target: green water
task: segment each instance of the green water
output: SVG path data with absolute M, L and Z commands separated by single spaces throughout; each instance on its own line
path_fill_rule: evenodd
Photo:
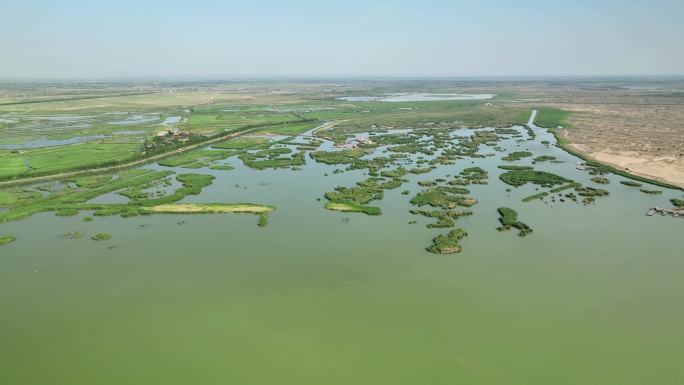
M 507 193 L 498 178 L 501 152 L 495 157 L 473 161 L 490 172 L 489 185 L 469 187 L 480 203 L 472 208 L 475 214 L 456 223 L 470 232 L 461 254 L 437 255 L 423 251 L 438 231 L 425 228 L 429 220 L 409 214 L 409 198 L 420 189 L 414 182 L 455 173 L 473 165 L 468 158 L 425 175 L 409 176 L 411 183 L 385 193 L 380 217 L 326 211 L 316 199 L 339 184 L 349 186 L 365 178 L 362 171 L 331 174 L 335 167 L 309 162 L 302 170 L 253 171 L 230 159 L 236 169 L 230 172 L 200 171 L 217 175 L 214 184 L 186 201 L 263 203 L 277 206 L 267 227 L 258 229 L 253 215 L 162 215 L 132 218 L 106 217 L 84 224 L 82 216 L 62 218 L 47 213 L 0 226 L 1 233 L 15 235 L 18 241 L 0 248 L 0 384 L 22 385 L 139 384 L 553 384 L 683 384 L 684 262 L 681 239 L 684 234 L 684 220 L 643 214 L 650 205 L 668 206 L 668 199 L 682 196 L 682 191 L 667 191 L 661 196 L 650 196 L 618 183 L 622 178 L 610 174 L 609 196 L 590 206 L 567 203 L 520 202 L 535 191 L 530 185 Z M 574 168 L 577 159 L 554 147 L 548 149 L 539 142 L 552 138 L 539 131 L 536 143 L 506 141 L 507 151 L 528 148 L 537 154 L 552 154 L 566 163 L 535 166 L 590 185 L 589 175 Z M 527 237 L 496 231 L 499 205 L 513 207 L 535 232 Z M 78 229 L 89 235 L 79 240 L 62 240 L 57 235 Z M 99 231 L 113 234 L 111 242 L 94 242 L 88 238 Z M 399 194 L 408 187 L 412 195 Z

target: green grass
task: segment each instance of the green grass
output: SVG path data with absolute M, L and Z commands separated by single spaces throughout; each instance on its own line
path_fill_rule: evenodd
M 15 237 L 9 236 L 2 236 L 4 237 L 0 237 L 0 246 L 8 244 L 13 242 L 17 239 Z
M 63 217 L 70 216 L 74 216 L 78 214 L 78 209 L 68 207 L 66 208 L 59 209 L 55 211 L 55 215 L 60 216 L 65 216 Z
M 77 186 L 82 187 L 87 187 L 89 188 L 98 187 L 108 182 L 112 177 L 112 175 L 97 175 L 93 176 L 86 176 L 78 178 L 74 180 Z
M 535 125 L 540 127 L 551 128 L 555 128 L 559 126 L 566 127 L 571 127 L 567 121 L 571 114 L 571 112 L 555 108 L 543 107 L 538 109 L 537 115 L 535 119 Z
M 581 187 L 581 184 L 577 182 L 573 182 L 573 183 L 568 184 L 558 187 L 549 190 L 549 193 L 558 193 L 560 192 L 568 189 Z
M 14 189 L 8 189 L 6 190 L 0 190 L 0 206 L 11 206 L 23 202 L 32 200 L 43 196 L 40 192 L 30 190 Z
M 234 167 L 230 165 L 225 165 L 225 164 L 223 165 L 214 165 L 210 166 L 211 171 L 212 170 L 215 170 L 230 171 L 234 169 Z
M 547 192 L 543 192 L 536 194 L 526 197 L 522 199 L 522 202 L 528 202 L 541 199 L 545 197 L 550 194 Z
M 259 110 L 251 110 L 224 111 L 230 109 L 235 109 L 230 105 L 223 106 L 214 106 L 194 107 L 185 126 L 188 131 L 204 135 L 209 135 L 224 131 L 227 129 L 236 129 L 253 126 L 286 124 L 301 121 L 301 117 L 296 116 L 288 112 L 270 111 L 267 107 L 263 107 Z
M 191 168 L 195 169 L 209 166 L 214 162 L 228 158 L 239 153 L 235 152 L 237 151 L 202 149 L 194 150 L 180 155 L 167 158 L 159 162 L 160 165 L 168 167 L 176 167 Z
M 83 144 L 24 150 L 16 153 L 6 150 L 0 150 L 0 180 L 8 180 L 53 174 L 59 172 L 81 170 L 109 166 L 140 157 L 140 144 L 132 141 L 119 141 L 113 139 Z
M 213 148 L 222 149 L 229 149 L 240 150 L 247 149 L 259 146 L 267 143 L 270 141 L 266 138 L 260 137 L 238 137 L 225 142 L 221 142 L 212 146 Z
M 296 136 L 308 131 L 320 125 L 319 123 L 303 123 L 297 124 L 276 126 L 263 129 L 259 131 L 265 133 L 279 135 Z
M 511 226 L 518 222 L 517 216 L 517 212 L 514 210 L 510 208 L 505 207 L 501 207 L 497 209 L 500 215 L 499 219 L 502 224 L 506 226 Z
M 482 102 L 462 101 L 432 101 L 430 102 L 399 102 L 395 103 L 379 102 L 370 102 L 362 103 L 356 111 L 361 110 L 370 111 L 359 116 L 357 112 L 352 114 L 356 116 L 352 122 L 341 124 L 342 128 L 352 126 L 367 128 L 373 124 L 384 126 L 405 127 L 415 127 L 420 123 L 428 122 L 439 123 L 460 122 L 464 125 L 472 127 L 507 127 L 518 124 L 526 124 L 529 116 L 526 110 L 498 105 L 486 106 Z M 319 117 L 321 114 L 305 114 L 305 115 Z M 412 110 L 402 110 L 410 107 Z

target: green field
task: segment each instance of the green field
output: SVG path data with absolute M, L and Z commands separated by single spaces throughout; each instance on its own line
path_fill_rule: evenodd
M 538 109 L 537 115 L 535 119 L 535 125 L 546 128 L 556 128 L 560 126 L 568 128 L 570 126 L 567 120 L 572 113 L 556 108 L 543 107 Z
M 81 170 L 108 166 L 135 159 L 140 156 L 140 144 L 132 141 L 122 141 L 114 139 L 82 144 L 16 151 L 0 150 L 0 180 L 17 179 L 52 174 L 67 171 Z

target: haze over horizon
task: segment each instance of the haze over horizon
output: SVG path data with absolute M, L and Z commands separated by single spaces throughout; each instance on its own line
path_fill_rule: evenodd
M 218 1 L 200 0 L 192 4 L 160 1 L 91 1 L 70 0 L 46 4 L 36 1 L 7 0 L 3 8 L 0 47 L 0 79 L 188 78 L 339 77 L 474 77 L 684 75 L 684 48 L 680 40 L 684 33 L 684 2 L 665 0 L 623 2 L 611 0 L 597 2 L 583 1 L 549 3 L 535 0 L 512 3 L 501 0 L 474 2 L 434 0 L 419 3 L 407 1 L 337 1 L 324 3 L 307 0 L 280 2 L 269 0 L 238 1 L 227 4 Z

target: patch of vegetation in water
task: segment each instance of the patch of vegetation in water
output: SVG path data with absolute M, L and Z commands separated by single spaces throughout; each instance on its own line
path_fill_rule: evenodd
M 422 153 L 426 155 L 433 155 L 434 151 L 428 148 L 417 143 L 413 143 L 409 144 L 397 145 L 389 148 L 389 151 L 394 152 L 407 153 L 414 154 L 418 153 Z
M 518 135 L 519 133 L 520 132 L 516 129 L 512 128 L 495 128 L 495 133 L 497 133 L 499 135 Z
M 541 162 L 552 161 L 558 159 L 554 156 L 547 155 L 543 155 L 533 159 L 534 162 Z
M 408 172 L 409 171 L 402 167 L 392 170 L 388 170 L 382 171 L 380 175 L 384 177 L 395 178 L 400 178 L 407 174 Z
M 435 186 L 438 184 L 434 181 L 430 180 L 423 180 L 417 182 L 419 186 L 424 187 L 430 187 Z
M 380 215 L 381 212 L 379 208 L 375 207 L 366 206 L 366 204 L 373 200 L 381 200 L 384 196 L 384 189 L 391 186 L 387 186 L 387 182 L 383 182 L 383 178 L 373 177 L 357 183 L 356 187 L 344 187 L 340 186 L 336 187 L 334 191 L 326 192 L 324 196 L 329 201 L 325 208 L 336 211 L 355 212 L 361 212 L 370 215 Z
M 488 175 L 487 171 L 481 168 L 476 166 L 477 167 L 472 167 L 462 170 L 459 174 L 460 178 L 469 182 L 473 184 L 480 184 L 482 185 L 487 184 Z
M 4 236 L 0 237 L 0 246 L 8 244 L 13 242 L 17 239 L 15 237 L 11 236 Z
M 505 170 L 533 170 L 533 167 L 531 166 L 508 165 L 507 165 L 501 165 L 497 166 L 497 168 Z
M 529 183 L 537 184 L 543 187 L 552 187 L 555 185 L 571 182 L 571 180 L 549 172 L 528 170 L 510 170 L 500 175 L 499 178 L 505 183 L 515 187 L 519 187 Z
M 239 155 L 239 157 L 245 165 L 253 169 L 262 170 L 270 168 L 287 168 L 301 166 L 305 165 L 305 161 L 304 152 L 299 152 L 294 154 L 290 157 L 280 157 L 283 155 L 292 153 L 292 150 L 288 148 L 275 148 L 271 149 L 261 150 L 254 153 L 245 152 Z
M 608 184 L 610 183 L 609 179 L 608 179 L 604 177 L 600 177 L 599 176 L 591 178 L 592 181 L 599 184 Z
M 393 179 L 382 183 L 381 186 L 384 189 L 394 189 L 398 188 L 402 185 L 402 181 L 399 179 Z
M 573 182 L 559 187 L 554 188 L 550 190 L 549 189 L 549 193 L 558 193 L 565 190 L 575 188 L 581 187 L 581 184 L 577 182 Z
M 212 175 L 197 174 L 192 173 L 188 174 L 181 174 L 176 177 L 177 180 L 182 183 L 182 187 L 177 190 L 176 194 L 184 195 L 196 195 L 200 193 L 204 187 L 211 185 L 215 177 Z
M 633 187 L 641 187 L 643 186 L 642 183 L 637 182 L 629 180 L 624 180 L 620 181 L 620 183 L 626 186 Z
M 360 149 L 347 149 L 349 150 L 333 151 L 320 151 L 310 152 L 309 156 L 317 162 L 318 162 L 330 165 L 345 164 L 350 164 L 367 154 L 366 150 Z
M 543 192 L 536 194 L 526 197 L 522 199 L 522 202 L 529 202 L 535 200 L 543 199 L 545 197 L 549 195 L 549 193 L 547 192 Z
M 510 208 L 506 207 L 501 207 L 497 209 L 500 216 L 499 219 L 501 226 L 496 229 L 502 231 L 510 230 L 511 228 L 515 228 L 519 230 L 518 235 L 522 237 L 527 235 L 533 232 L 530 226 L 518 220 L 518 215 L 516 211 Z
M 455 229 L 446 234 L 439 235 L 432 240 L 433 244 L 425 249 L 431 253 L 442 254 L 456 253 L 461 251 L 460 240 L 469 234 L 464 230 L 459 228 L 460 229 Z
M 426 226 L 429 228 L 443 228 L 454 227 L 456 219 L 462 216 L 467 216 L 472 215 L 472 211 L 468 211 L 440 210 L 410 210 L 410 213 L 416 215 L 421 215 L 426 217 L 438 219 L 436 223 L 431 223 Z
M 164 159 L 159 162 L 160 165 L 168 167 L 179 167 L 195 169 L 206 167 L 217 161 L 226 159 L 239 153 L 236 151 L 212 149 L 198 149 L 200 150 L 195 150 L 179 155 Z
M 211 168 L 209 169 L 216 170 L 225 171 L 229 171 L 234 169 L 234 167 L 230 165 L 213 165 L 209 167 Z
M 412 174 L 423 174 L 431 172 L 434 168 L 435 167 L 428 167 L 426 168 L 413 168 L 408 171 Z
M 81 231 L 72 231 L 60 235 L 60 238 L 65 239 L 79 239 L 84 237 L 85 235 L 85 233 Z
M 434 207 L 439 207 L 445 209 L 451 209 L 458 206 L 469 207 L 476 204 L 477 200 L 471 197 L 467 197 L 460 194 L 466 194 L 470 191 L 466 189 L 458 187 L 441 187 L 434 187 L 420 192 L 410 200 L 411 204 L 421 207 L 427 205 Z
M 259 219 L 257 225 L 260 227 L 264 227 L 268 225 L 269 221 L 269 217 L 266 213 L 263 213 L 259 214 Z
M 369 175 L 374 176 L 378 176 L 380 168 L 386 167 L 396 161 L 396 159 L 389 157 L 378 157 L 370 159 L 357 159 L 349 166 L 348 170 L 363 169 L 368 169 Z
M 111 234 L 107 233 L 98 233 L 90 238 L 95 241 L 104 241 L 109 240 L 112 238 Z
M 583 197 L 582 203 L 587 204 L 594 203 L 597 197 L 602 197 L 609 196 L 609 192 L 606 190 L 589 187 L 577 187 L 575 190 L 579 196 Z
M 524 158 L 533 156 L 533 153 L 528 151 L 515 151 L 517 152 L 512 152 L 510 153 L 506 156 L 502 158 L 502 160 L 509 161 L 516 161 L 521 159 Z
M 74 216 L 78 214 L 78 210 L 74 208 L 63 208 L 55 211 L 55 215 L 58 216 Z
M 325 206 L 326 209 L 333 211 L 363 213 L 368 215 L 377 216 L 382 214 L 381 209 L 377 207 L 361 205 L 352 203 L 332 202 L 328 202 Z

